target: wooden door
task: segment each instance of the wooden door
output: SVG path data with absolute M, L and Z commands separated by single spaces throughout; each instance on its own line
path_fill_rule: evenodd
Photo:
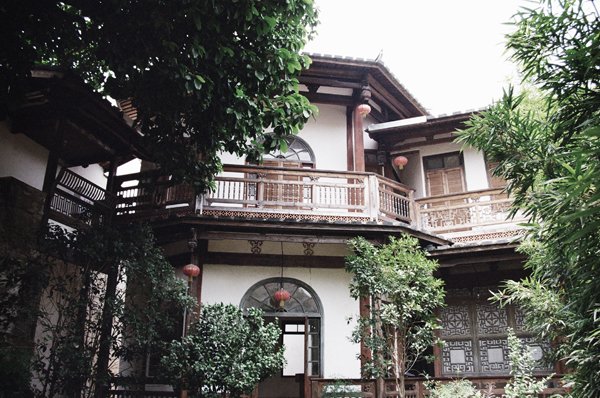
M 462 157 L 458 152 L 432 156 L 424 158 L 427 195 L 431 197 L 446 195 L 459 194 L 466 191 L 463 162 Z M 471 217 L 468 207 L 459 206 L 466 203 L 466 199 L 462 198 L 458 199 L 453 199 L 449 198 L 448 200 L 432 202 L 426 206 L 432 208 L 440 208 L 440 210 L 430 214 L 436 218 L 435 225 L 442 225 L 450 227 L 469 224 Z

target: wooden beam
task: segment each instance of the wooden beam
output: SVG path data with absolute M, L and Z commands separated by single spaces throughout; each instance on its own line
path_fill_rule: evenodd
M 332 94 L 320 93 L 312 93 L 303 91 L 299 93 L 308 99 L 312 103 L 330 104 L 335 105 L 352 106 L 354 103 L 352 96 L 345 96 Z
M 280 242 L 293 243 L 309 243 L 346 244 L 349 238 L 341 236 L 326 236 L 304 235 L 281 234 L 269 233 L 254 233 L 207 231 L 198 234 L 198 239 L 211 240 L 256 240 Z
M 412 112 L 403 104 L 397 99 L 390 95 L 388 91 L 370 74 L 368 78 L 368 83 L 372 90 L 373 97 L 378 99 L 383 102 L 392 110 L 404 118 L 411 117 L 414 113 Z
M 207 252 L 203 264 L 246 266 L 257 266 L 280 267 L 282 266 L 287 267 L 319 268 L 344 268 L 345 262 L 343 257 L 328 256 L 294 255 L 264 254 L 231 253 L 221 252 Z
M 360 83 L 342 80 L 333 79 L 316 77 L 308 76 L 303 76 L 301 75 L 299 79 L 300 84 L 310 85 L 315 84 L 313 85 L 332 87 L 343 88 L 360 89 L 363 85 Z

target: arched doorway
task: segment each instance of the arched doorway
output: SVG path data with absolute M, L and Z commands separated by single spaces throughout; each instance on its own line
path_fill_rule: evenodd
M 286 349 L 285 353 L 286 365 L 282 368 L 280 373 L 262 382 L 259 386 L 259 398 L 300 398 L 306 396 L 310 387 L 308 381 L 310 377 L 320 377 L 322 373 L 322 306 L 318 297 L 312 288 L 301 281 L 290 278 L 270 278 L 259 282 L 250 287 L 242 299 L 240 305 L 243 310 L 251 308 L 259 308 L 264 311 L 265 318 L 271 322 L 277 322 L 282 331 L 280 342 Z M 290 298 L 282 308 L 274 298 L 274 293 L 282 287 L 290 293 Z

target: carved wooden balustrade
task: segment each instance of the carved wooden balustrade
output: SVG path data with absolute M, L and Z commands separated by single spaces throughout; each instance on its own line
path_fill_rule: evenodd
M 50 203 L 49 214 L 50 218 L 70 226 L 74 227 L 91 224 L 93 220 L 99 221 L 108 215 L 113 212 L 116 201 L 116 197 L 103 189 L 103 188 L 91 182 L 77 174 L 67 169 L 62 169 L 57 177 L 53 191 L 53 195 Z
M 457 242 L 463 241 L 489 239 L 495 239 L 514 236 L 522 229 L 517 224 L 526 220 L 522 213 L 517 213 L 513 219 L 509 217 L 512 200 L 502 189 L 489 189 L 423 198 L 415 200 L 418 225 L 425 230 L 443 235 Z
M 377 391 L 377 384 L 375 380 L 346 379 L 311 379 L 311 398 L 386 398 L 397 397 L 399 395 L 393 380 L 385 380 L 383 390 L 385 391 Z M 510 379 L 506 377 L 468 377 L 468 380 L 478 389 L 488 396 L 502 397 L 504 392 L 504 388 Z M 427 398 L 428 392 L 424 383 L 427 379 L 412 377 L 405 381 L 405 398 Z M 549 381 L 548 387 L 538 396 L 542 398 L 551 397 L 556 395 L 560 396 L 567 393 L 567 389 L 563 388 L 560 378 L 556 377 Z M 433 380 L 441 382 L 446 382 L 452 380 L 449 378 L 437 378 Z
M 215 191 L 196 198 L 191 188 L 184 185 L 174 185 L 168 177 L 161 176 L 155 171 L 145 172 L 117 177 L 118 197 L 117 214 L 121 216 L 138 217 L 150 217 L 168 214 L 197 214 L 221 216 L 235 216 L 249 218 L 277 218 L 340 221 L 372 221 L 381 219 L 398 220 L 409 223 L 414 219 L 412 192 L 408 187 L 372 173 L 325 171 L 311 169 L 236 165 L 226 165 L 222 174 L 215 178 Z

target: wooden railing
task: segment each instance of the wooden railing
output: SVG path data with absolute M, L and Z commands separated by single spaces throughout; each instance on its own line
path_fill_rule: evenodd
M 67 169 L 62 169 L 56 180 L 52 198 L 50 202 L 50 218 L 70 226 L 76 227 L 83 224 L 89 225 L 95 220 L 99 221 L 114 211 L 114 207 L 116 203 L 116 196 L 107 192 L 101 187 L 91 182 L 77 174 Z
M 500 188 L 475 191 L 417 199 L 415 202 L 417 211 L 418 224 L 422 229 L 449 237 L 455 240 L 468 240 L 473 237 L 498 234 L 500 230 L 511 231 L 520 230 L 518 223 L 526 220 L 521 213 L 517 213 L 513 218 L 509 218 L 512 199 Z
M 397 397 L 399 396 L 394 380 L 385 380 L 383 387 L 383 391 L 379 391 L 375 380 L 346 379 L 311 379 L 311 398 L 377 398 L 381 397 L 386 398 Z M 468 380 L 486 396 L 492 396 L 498 398 L 502 397 L 504 393 L 504 388 L 510 379 L 506 377 L 469 377 Z M 429 395 L 424 383 L 426 380 L 423 378 L 409 378 L 405 383 L 405 398 L 425 398 Z M 568 392 L 562 385 L 561 379 L 557 377 L 550 380 L 548 387 L 538 396 L 544 398 L 559 395 L 563 395 Z M 434 379 L 441 383 L 450 381 L 452 379 L 446 378 Z
M 518 224 L 526 219 L 519 212 L 511 220 L 509 212 L 512 201 L 502 189 L 480 190 L 456 194 L 414 199 L 412 190 L 394 181 L 372 173 L 325 171 L 310 169 L 230 165 L 226 165 L 222 174 L 216 177 L 216 191 L 198 197 L 189 185 L 177 184 L 157 170 L 115 177 L 117 191 L 115 196 L 65 168 L 58 177 L 50 206 L 51 218 L 72 226 L 90 223 L 114 213 L 122 219 L 133 218 L 147 219 L 171 215 L 197 214 L 246 218 L 250 217 L 300 219 L 312 221 L 366 221 L 397 220 L 457 241 L 492 239 L 513 236 L 521 230 Z
M 216 177 L 216 189 L 212 192 L 197 198 L 189 187 L 173 184 L 169 178 L 162 177 L 156 172 L 146 172 L 117 177 L 118 194 L 117 215 L 133 217 L 151 217 L 175 213 L 210 214 L 247 217 L 305 218 L 313 220 L 356 219 L 376 220 L 382 218 L 411 222 L 413 212 L 411 190 L 403 185 L 372 173 L 321 171 L 310 169 L 232 165 L 225 165 L 223 174 Z

